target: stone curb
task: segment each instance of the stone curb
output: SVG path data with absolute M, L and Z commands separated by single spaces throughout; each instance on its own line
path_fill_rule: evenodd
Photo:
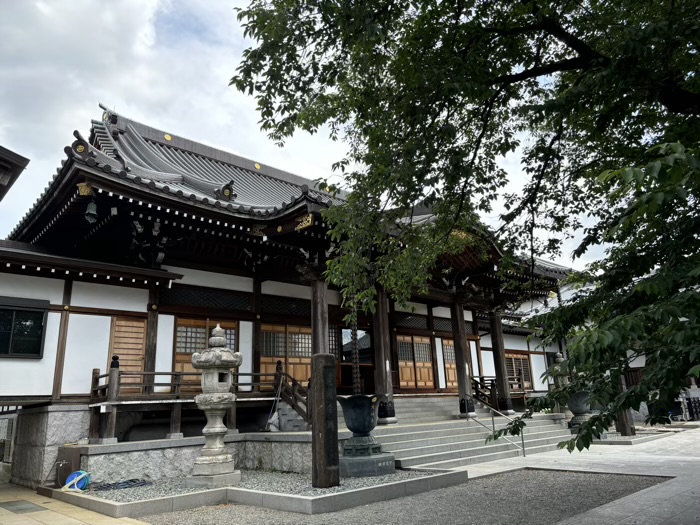
M 662 433 L 660 434 L 647 436 L 634 439 L 624 440 L 596 440 L 592 441 L 592 444 L 599 445 L 635 445 L 663 438 L 673 434 L 671 431 L 666 433 Z
M 458 485 L 468 481 L 467 470 L 440 474 L 320 496 L 300 496 L 229 487 L 177 495 L 134 502 L 120 503 L 73 492 L 63 492 L 58 489 L 47 487 L 37 487 L 37 493 L 43 496 L 52 498 L 115 518 L 136 518 L 148 515 L 190 509 L 199 507 L 229 503 L 248 505 L 283 511 L 307 514 L 317 514 L 337 511 L 361 505 L 403 497 L 438 489 Z

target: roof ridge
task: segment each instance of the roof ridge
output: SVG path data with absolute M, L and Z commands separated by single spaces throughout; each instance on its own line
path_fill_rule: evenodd
M 207 145 L 151 126 L 132 119 L 108 108 L 102 104 L 98 105 L 104 111 L 102 121 L 116 127 L 121 132 L 126 131 L 127 126 L 131 125 L 138 134 L 145 140 L 205 157 L 209 159 L 253 172 L 300 188 L 305 185 L 314 191 L 329 197 L 333 197 L 328 193 L 319 189 L 318 185 L 315 181 L 272 166 L 266 165 L 219 148 Z M 344 199 L 344 191 L 338 196 Z M 112 115 L 116 117 L 115 122 L 111 121 Z

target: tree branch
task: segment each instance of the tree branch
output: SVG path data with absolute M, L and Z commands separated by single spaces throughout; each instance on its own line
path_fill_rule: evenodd
M 515 74 L 499 76 L 492 80 L 490 84 L 504 84 L 508 85 L 557 72 L 568 71 L 591 68 L 593 64 L 591 59 L 580 57 L 567 59 L 535 67 Z

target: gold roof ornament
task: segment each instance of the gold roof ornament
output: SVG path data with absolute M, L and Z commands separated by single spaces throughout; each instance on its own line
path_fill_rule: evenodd
M 94 192 L 89 182 L 85 182 L 81 183 L 77 183 L 79 195 L 82 196 L 88 196 L 92 197 L 94 196 Z M 78 148 L 81 147 L 79 144 Z

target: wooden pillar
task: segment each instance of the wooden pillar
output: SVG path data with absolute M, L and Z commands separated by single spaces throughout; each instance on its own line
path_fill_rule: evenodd
M 496 376 L 496 383 L 498 394 L 498 405 L 497 409 L 507 414 L 514 414 L 510 393 L 510 389 L 507 374 L 501 316 L 496 310 L 489 311 L 489 316 L 492 345 L 494 364 Z
M 100 425 L 100 406 L 96 407 L 90 408 L 90 414 L 89 431 L 88 436 L 91 443 L 95 443 L 99 439 Z M 96 397 L 94 394 L 95 390 L 99 385 L 100 368 L 96 368 L 92 370 L 91 393 L 91 403 L 96 402 Z
M 381 399 L 378 408 L 378 425 L 384 425 L 397 423 L 393 398 L 393 388 L 391 372 L 391 338 L 389 322 L 389 305 L 387 295 L 384 290 L 378 290 L 377 297 L 377 303 L 372 323 L 373 331 L 374 357 L 375 363 L 374 374 L 375 390 Z
M 73 281 L 69 279 L 64 282 L 63 298 L 62 303 L 63 307 L 61 313 L 59 328 L 59 333 L 52 391 L 52 400 L 59 400 L 61 396 L 62 384 L 62 379 L 64 368 L 67 338 L 67 334 L 69 319 L 69 314 L 72 291 L 72 287 Z
M 337 410 L 335 357 L 329 353 L 319 353 L 312 356 L 311 406 L 312 436 L 312 487 L 322 488 L 340 486 L 339 462 Z
M 175 439 L 185 437 L 181 431 L 182 405 L 178 400 L 180 399 L 181 381 L 182 376 L 178 373 L 173 376 L 173 390 L 176 398 L 171 407 L 170 429 L 166 436 L 167 439 Z
M 311 321 L 312 329 L 312 354 L 328 353 L 329 349 L 329 327 L 328 314 L 327 291 L 327 283 L 322 279 L 320 273 L 310 281 L 311 289 L 311 307 L 312 317 Z
M 616 430 L 623 436 L 632 436 L 636 435 L 636 431 L 633 418 L 630 409 L 620 411 L 616 415 Z M 625 378 L 624 374 L 620 374 L 619 381 L 618 392 L 621 394 L 627 390 Z
M 455 300 L 451 305 L 451 314 L 457 375 L 459 395 L 459 416 L 463 418 L 472 417 L 477 417 L 472 391 L 471 378 L 469 372 L 467 354 L 469 350 L 467 344 L 463 305 L 459 302 Z
M 159 290 L 154 286 L 149 289 L 146 335 L 146 343 L 144 361 L 144 372 L 155 372 L 158 322 L 158 312 Z M 152 394 L 154 390 L 153 384 L 155 380 L 154 375 L 145 375 L 144 380 L 145 385 L 144 390 L 144 394 Z
M 255 318 L 253 328 L 253 350 L 252 355 L 253 357 L 252 370 L 255 374 L 260 373 L 261 350 L 263 344 L 262 340 L 261 305 L 261 282 L 258 277 L 254 277 L 253 284 L 252 310 L 255 314 Z M 256 379 L 251 381 L 255 383 Z
M 118 401 L 120 388 L 119 382 L 120 380 L 120 371 L 118 365 L 109 369 L 109 380 L 107 394 L 107 402 L 115 403 Z M 107 409 L 108 413 L 106 429 L 104 438 L 108 440 L 116 440 L 116 422 L 118 409 L 116 404 L 108 404 Z

